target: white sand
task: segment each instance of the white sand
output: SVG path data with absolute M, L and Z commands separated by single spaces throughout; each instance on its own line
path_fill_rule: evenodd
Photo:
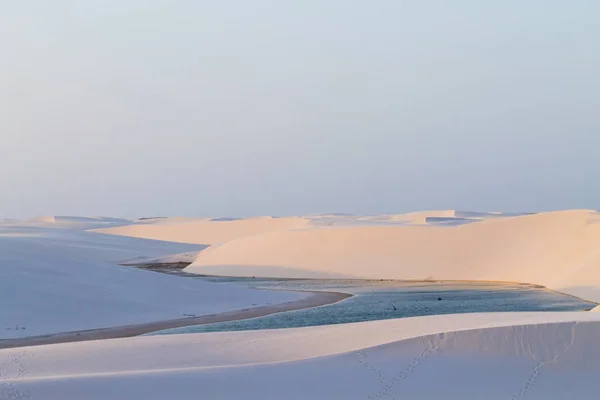
M 0 399 L 116 399 L 143 398 L 148 400 L 169 398 L 186 399 L 206 398 L 213 399 L 385 399 L 389 398 L 426 399 L 592 399 L 600 388 L 596 377 L 600 370 L 600 350 L 596 344 L 600 329 L 600 313 L 501 313 L 434 316 L 296 329 L 144 337 L 0 350 L 0 359 L 5 360 L 0 371 Z
M 243 237 L 203 251 L 186 271 L 215 275 L 320 277 L 326 274 L 330 276 L 381 279 L 485 280 L 534 283 L 597 302 L 600 298 L 600 215 L 594 211 L 574 210 L 504 218 L 493 218 L 458 226 L 425 225 L 421 226 L 351 226 L 270 232 L 259 235 Z
M 206 244 L 214 244 L 221 243 L 241 237 L 250 236 L 272 231 L 306 228 L 310 223 L 307 219 L 294 217 L 284 218 L 262 217 L 230 221 L 212 221 L 208 219 L 201 219 L 197 220 L 191 219 L 160 219 L 132 225 L 96 230 L 98 232 L 109 234 L 185 243 Z

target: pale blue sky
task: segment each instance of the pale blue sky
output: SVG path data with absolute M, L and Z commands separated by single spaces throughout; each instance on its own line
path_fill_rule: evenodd
M 0 217 L 23 217 L 47 214 L 137 216 L 151 215 L 232 216 L 300 214 L 318 212 L 380 213 L 446 208 L 488 211 L 532 211 L 568 208 L 600 208 L 600 4 L 597 0 L 409 1 L 308 0 L 304 1 L 94 0 L 0 0 L 0 151 Z

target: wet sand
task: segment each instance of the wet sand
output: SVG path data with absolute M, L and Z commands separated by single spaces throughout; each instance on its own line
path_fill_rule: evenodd
M 6 339 L 0 340 L 0 349 L 23 347 L 52 344 L 96 340 L 131 337 L 167 329 L 246 319 L 265 316 L 276 313 L 316 307 L 335 303 L 353 296 L 347 293 L 312 291 L 296 291 L 300 292 L 311 293 L 309 297 L 295 301 L 222 313 L 146 323 L 121 326 L 116 327 L 77 331 L 14 339 Z

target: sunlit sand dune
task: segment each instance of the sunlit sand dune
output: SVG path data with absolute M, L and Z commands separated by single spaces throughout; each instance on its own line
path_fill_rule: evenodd
M 488 280 L 532 283 L 542 285 L 591 300 L 600 301 L 600 222 L 599 213 L 587 210 L 572 210 L 511 217 L 487 219 L 458 226 L 364 226 L 322 227 L 311 229 L 280 231 L 239 238 L 203 251 L 186 271 L 209 274 L 253 276 L 292 276 L 314 277 L 326 274 L 330 276 L 379 279 L 454 280 Z

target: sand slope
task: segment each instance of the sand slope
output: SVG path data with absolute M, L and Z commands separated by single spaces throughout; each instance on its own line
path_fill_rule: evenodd
M 168 398 L 195 399 L 200 392 L 204 398 L 219 399 L 339 399 L 374 399 L 397 398 L 420 399 L 592 399 L 600 387 L 595 377 L 600 373 L 600 351 L 595 344 L 600 331 L 600 318 L 598 313 L 499 313 L 434 316 L 319 327 L 280 330 L 158 336 L 35 347 L 0 351 L 0 359 L 5 360 L 0 371 L 0 398 L 19 399 L 115 399 L 142 398 L 151 400 Z
M 235 239 L 219 246 L 213 246 L 199 254 L 195 262 L 186 271 L 222 275 L 319 277 L 325 274 L 330 276 L 384 279 L 489 280 L 535 283 L 594 301 L 600 301 L 600 214 L 587 210 L 573 210 L 511 217 L 483 219 L 474 223 L 452 226 L 425 225 L 421 226 L 366 226 L 320 227 L 311 229 L 280 231 Z
M 122 260 L 155 257 L 200 250 L 203 246 L 115 236 L 75 230 L 13 225 L 0 227 L 0 328 L 0 339 L 31 336 L 59 332 L 107 327 L 185 317 L 183 314 L 203 315 L 292 300 L 302 297 L 299 293 L 267 292 L 250 290 L 242 287 L 216 284 L 161 274 L 118 265 Z

